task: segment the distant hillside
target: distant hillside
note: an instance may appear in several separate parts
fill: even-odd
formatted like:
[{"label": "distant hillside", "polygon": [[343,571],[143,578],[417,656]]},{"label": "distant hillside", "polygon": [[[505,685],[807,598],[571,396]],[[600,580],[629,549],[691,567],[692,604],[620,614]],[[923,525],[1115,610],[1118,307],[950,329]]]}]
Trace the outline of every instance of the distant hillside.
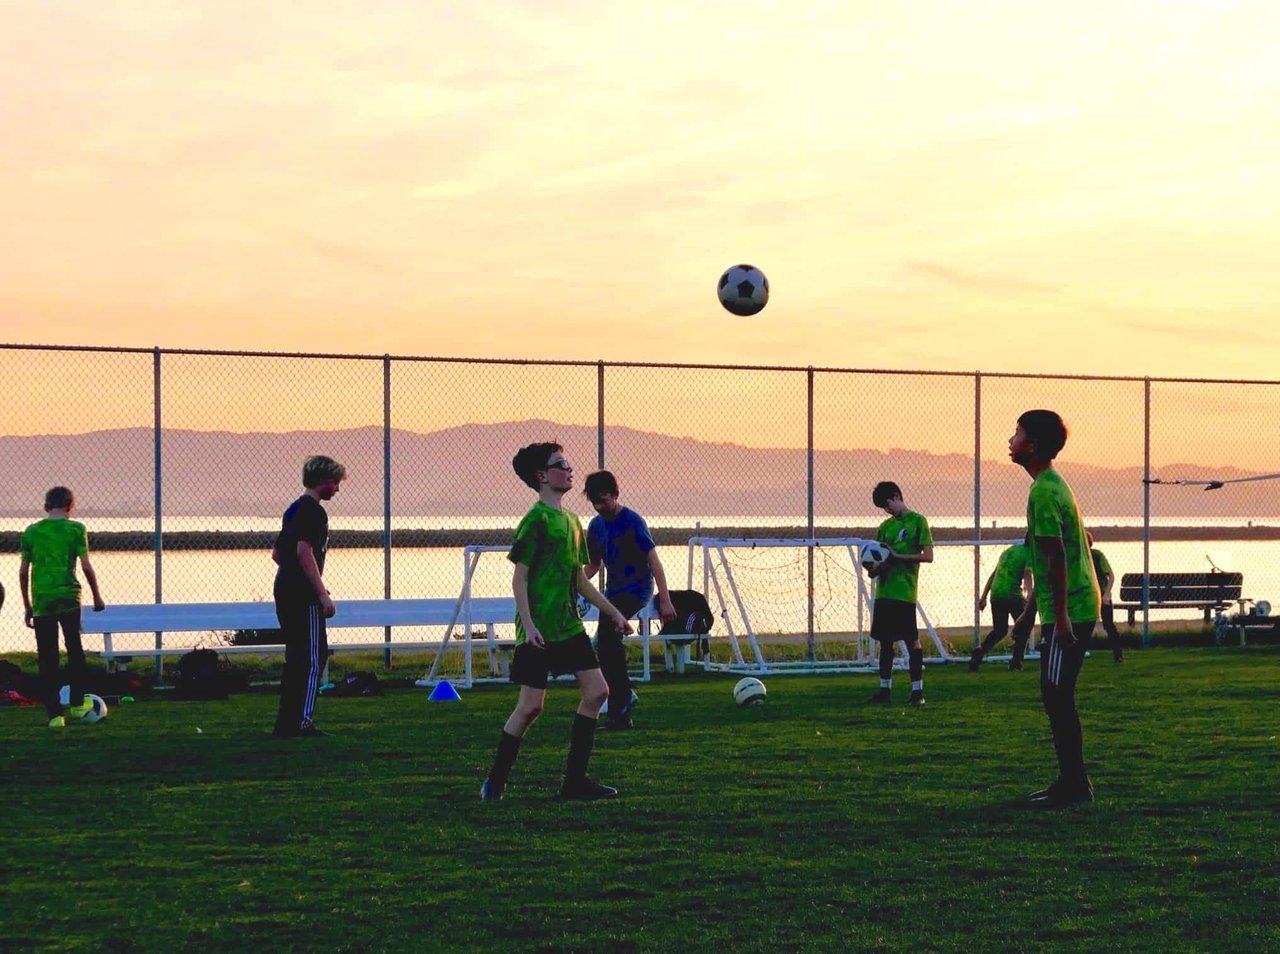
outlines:
[{"label": "distant hillside", "polygon": [[[332,509],[348,515],[378,515],[383,509],[383,431],[377,427],[324,432],[249,433],[164,430],[161,441],[163,513],[174,515],[274,516],[300,489],[300,465],[308,454],[326,453],[344,462],[351,473]],[[620,476],[625,499],[646,513],[699,517],[796,515],[801,525],[806,511],[806,456],[804,450],[748,447],[613,427],[606,429],[606,464]],[[509,463],[517,447],[535,440],[554,439],[564,444],[580,482],[596,463],[596,428],[534,420],[486,425],[465,425],[429,433],[391,432],[392,513],[450,517],[518,514],[528,506],[531,494],[516,478]],[[0,437],[0,458],[7,464],[0,488],[0,514],[25,516],[39,511],[45,489],[62,482],[75,488],[84,515],[144,515],[152,512],[155,491],[153,433],[143,428],[60,436]],[[932,516],[972,513],[974,468],[970,457],[901,449],[818,451],[815,456],[815,506],[819,516],[877,516],[868,496],[877,480],[893,479],[903,486],[910,506]],[[1152,493],[1154,515],[1241,520],[1280,514],[1280,496],[1271,482],[1254,482],[1207,493],[1191,487],[1158,487]],[[1142,514],[1141,470],[1074,465],[1069,458],[1062,463],[1087,513],[1136,518]],[[1025,505],[1027,476],[1005,460],[983,461],[982,512],[1000,516],[1018,515]],[[1206,476],[1190,465],[1163,468],[1158,477]],[[1248,476],[1248,472],[1222,468],[1213,478]],[[580,498],[575,509],[590,512]]]}]

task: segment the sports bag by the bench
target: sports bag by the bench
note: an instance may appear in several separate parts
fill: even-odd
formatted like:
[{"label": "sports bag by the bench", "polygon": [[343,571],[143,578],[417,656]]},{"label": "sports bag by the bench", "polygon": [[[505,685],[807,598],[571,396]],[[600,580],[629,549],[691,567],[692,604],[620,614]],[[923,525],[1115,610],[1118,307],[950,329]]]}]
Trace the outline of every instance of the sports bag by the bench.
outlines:
[{"label": "sports bag by the bench", "polygon": [[[659,637],[677,642],[686,642],[691,644],[691,654],[698,658],[705,656],[709,649],[709,643],[705,636],[709,633],[714,622],[714,617],[705,596],[701,592],[693,590],[674,590],[668,592],[677,617],[673,621],[661,624]],[[690,638],[684,641],[678,638],[687,634]]]}]

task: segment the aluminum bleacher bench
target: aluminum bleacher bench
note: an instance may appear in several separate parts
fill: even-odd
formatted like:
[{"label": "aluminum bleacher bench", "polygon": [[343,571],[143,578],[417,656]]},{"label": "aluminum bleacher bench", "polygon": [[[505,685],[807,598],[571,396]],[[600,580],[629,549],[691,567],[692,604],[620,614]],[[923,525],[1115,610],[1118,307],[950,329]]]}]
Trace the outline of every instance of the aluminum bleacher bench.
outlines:
[{"label": "aluminum bleacher bench", "polygon": [[[515,603],[511,597],[461,597],[455,598],[336,600],[336,614],[325,622],[328,630],[348,628],[440,627],[444,630],[437,639],[411,641],[390,639],[362,642],[330,641],[330,651],[437,650],[437,664],[451,638],[460,641],[465,650],[465,687],[475,681],[470,660],[476,643],[489,652],[491,679],[506,675],[505,655],[514,647],[514,639],[497,639],[494,627],[514,621]],[[113,605],[98,613],[83,607],[81,632],[103,635],[102,657],[112,669],[118,661],[140,656],[153,656],[158,673],[166,656],[180,656],[197,647],[198,638],[164,640],[167,634],[201,634],[245,630],[270,630],[279,628],[273,602],[225,602],[221,603],[161,603]],[[221,654],[268,654],[285,652],[283,644],[231,645],[214,647]],[[641,613],[640,634],[627,639],[640,642],[643,648],[643,681],[650,679],[649,610]],[[145,648],[116,648],[114,637],[119,634],[155,633],[155,646]],[[480,639],[472,640],[478,629],[485,634]],[[594,607],[586,619],[595,618]]]}]

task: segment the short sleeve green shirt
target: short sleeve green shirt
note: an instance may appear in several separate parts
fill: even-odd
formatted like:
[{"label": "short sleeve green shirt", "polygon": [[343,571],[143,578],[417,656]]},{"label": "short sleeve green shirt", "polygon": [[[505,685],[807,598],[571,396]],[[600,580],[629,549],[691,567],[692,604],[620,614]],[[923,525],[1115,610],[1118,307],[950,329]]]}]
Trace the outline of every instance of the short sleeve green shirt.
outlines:
[{"label": "short sleeve green shirt", "polygon": [[[907,510],[900,516],[891,516],[879,526],[876,539],[896,553],[917,554],[934,543],[927,520],[920,514]],[[889,560],[877,578],[876,597],[912,603],[917,602],[919,563]]]},{"label": "short sleeve green shirt", "polygon": [[999,556],[993,579],[990,594],[993,599],[1013,599],[1022,597],[1022,582],[1028,567],[1029,555],[1027,548],[1024,544],[1013,544]]},{"label": "short sleeve green shirt", "polygon": [[1114,577],[1114,574],[1107,558],[1103,552],[1095,548],[1090,551],[1097,581],[1100,588],[1107,577]]},{"label": "short sleeve green shirt", "polygon": [[76,575],[76,560],[88,554],[87,530],[83,524],[66,518],[45,518],[27,527],[20,536],[20,556],[31,564],[32,608],[34,616],[50,615],[52,604],[67,601],[80,602],[81,585]]},{"label": "short sleeve green shirt", "polygon": [[1068,617],[1071,622],[1097,621],[1100,614],[1100,598],[1085,530],[1078,506],[1070,487],[1055,469],[1047,468],[1032,483],[1027,506],[1028,534],[1038,611],[1043,624],[1057,623],[1048,573],[1048,558],[1042,547],[1037,545],[1037,538],[1059,538],[1063,542],[1066,571]]},{"label": "short sleeve green shirt", "polygon": [[[579,569],[589,562],[584,533],[577,515],[569,511],[556,509],[539,500],[519,523],[508,559],[514,564],[522,564],[528,567],[528,595],[530,612],[535,626],[547,642],[561,641],[586,632],[577,612],[577,577]],[[518,613],[515,620],[518,646],[526,640],[523,622]]]}]

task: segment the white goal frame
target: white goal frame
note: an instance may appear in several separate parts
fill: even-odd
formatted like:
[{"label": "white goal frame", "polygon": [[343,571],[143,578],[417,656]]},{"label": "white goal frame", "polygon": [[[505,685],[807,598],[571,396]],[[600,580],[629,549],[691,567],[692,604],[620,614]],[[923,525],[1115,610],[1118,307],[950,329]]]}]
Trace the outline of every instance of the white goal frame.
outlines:
[{"label": "white goal frame", "polygon": [[[695,562],[701,564],[703,583],[709,600],[714,600],[719,609],[718,618],[724,625],[732,659],[727,664],[704,659],[700,663],[706,670],[762,674],[788,672],[820,673],[875,672],[878,668],[878,652],[873,651],[869,634],[870,612],[874,597],[858,559],[860,547],[875,541],[859,537],[809,538],[736,538],[694,537],[689,540],[689,584],[692,588]],[[856,612],[848,631],[855,634],[855,654],[849,659],[766,661],[726,550],[740,548],[836,549],[847,554],[857,585]],[[958,661],[939,636],[923,604],[917,601],[917,612],[935,653],[924,661],[935,664]],[[899,641],[896,668],[905,668],[907,658],[905,642]],[[742,629],[748,652],[744,654],[734,618]],[[695,555],[700,549],[701,560]]]},{"label": "white goal frame", "polygon": [[[486,553],[509,553],[511,545],[492,545],[470,544],[463,547],[463,581],[430,669],[414,685],[428,689],[441,680],[441,666],[453,638],[459,641],[463,657],[462,686],[468,688],[477,683],[509,683],[502,655],[515,647],[512,639],[498,639],[495,630],[496,625],[514,623],[516,609],[513,597],[474,597],[472,585],[480,559]],[[638,637],[626,637],[625,641],[640,640],[644,649],[639,670],[628,672],[633,682],[649,682],[651,678],[649,643],[653,613],[647,606],[637,615]],[[487,674],[476,675],[473,657],[477,645],[482,645],[487,654]],[[590,607],[584,620],[595,620],[599,615],[594,607]],[[575,678],[571,673],[551,678],[561,681],[571,681]],[[484,634],[482,643],[475,639],[476,630],[482,627]]]}]

